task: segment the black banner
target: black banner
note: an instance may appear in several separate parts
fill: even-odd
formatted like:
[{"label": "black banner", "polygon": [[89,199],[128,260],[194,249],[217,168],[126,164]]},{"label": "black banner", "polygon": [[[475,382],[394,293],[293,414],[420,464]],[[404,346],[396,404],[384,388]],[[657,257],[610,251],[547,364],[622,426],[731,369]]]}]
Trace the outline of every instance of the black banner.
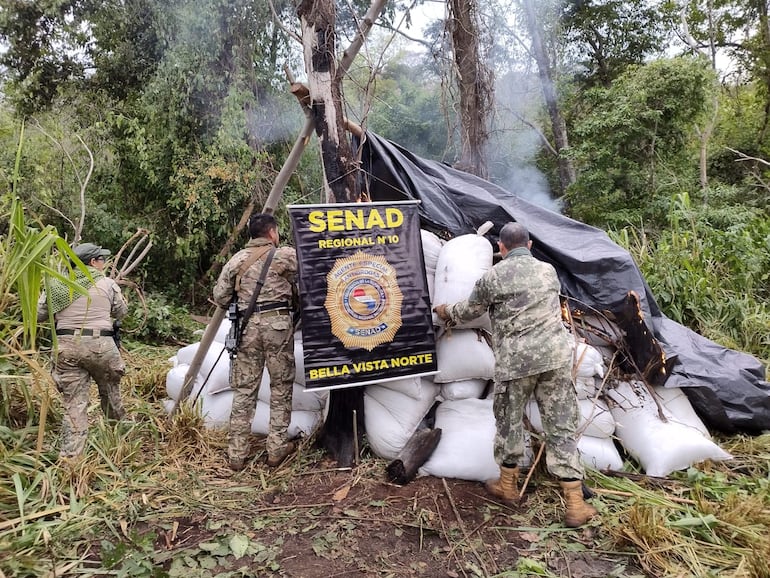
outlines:
[{"label": "black banner", "polygon": [[405,202],[308,205],[288,206],[298,255],[305,382],[308,389],[349,387],[417,375],[436,373],[435,341],[419,226],[418,201]]}]

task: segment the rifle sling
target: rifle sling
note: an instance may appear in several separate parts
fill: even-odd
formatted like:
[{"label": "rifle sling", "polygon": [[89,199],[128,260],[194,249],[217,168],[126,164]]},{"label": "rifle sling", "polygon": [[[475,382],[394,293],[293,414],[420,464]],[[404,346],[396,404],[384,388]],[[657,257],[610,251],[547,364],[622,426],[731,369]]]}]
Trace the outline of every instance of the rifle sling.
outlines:
[{"label": "rifle sling", "polygon": [[241,265],[237,273],[234,285],[234,298],[237,299],[237,294],[240,289],[241,280],[246,271],[258,260],[268,253],[272,247],[267,245],[263,250],[256,250],[252,251],[248,258]]},{"label": "rifle sling", "polygon": [[268,253],[255,289],[250,299],[249,305],[242,318],[237,339],[237,343],[240,344],[241,338],[249,319],[253,313],[256,306],[257,299],[265,282],[267,274],[275,252],[276,248],[272,246]]}]

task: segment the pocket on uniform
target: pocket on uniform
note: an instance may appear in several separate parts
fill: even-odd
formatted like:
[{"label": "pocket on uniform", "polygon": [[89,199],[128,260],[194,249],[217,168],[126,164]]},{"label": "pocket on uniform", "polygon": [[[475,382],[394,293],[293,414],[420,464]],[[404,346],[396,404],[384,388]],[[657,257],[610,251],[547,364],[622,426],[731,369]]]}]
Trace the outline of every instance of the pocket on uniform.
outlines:
[{"label": "pocket on uniform", "polygon": [[96,354],[103,354],[111,350],[116,345],[111,337],[83,337],[81,343],[82,347],[91,353]]},{"label": "pocket on uniform", "polygon": [[281,332],[288,330],[291,326],[291,316],[277,316],[270,321],[269,325],[272,330]]}]

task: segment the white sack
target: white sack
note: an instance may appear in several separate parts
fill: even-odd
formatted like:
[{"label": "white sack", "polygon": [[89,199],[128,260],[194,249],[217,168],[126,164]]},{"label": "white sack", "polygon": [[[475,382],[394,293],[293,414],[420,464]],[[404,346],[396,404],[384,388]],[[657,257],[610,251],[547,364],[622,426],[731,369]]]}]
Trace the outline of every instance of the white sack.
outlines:
[{"label": "white sack", "polygon": [[220,324],[214,337],[212,341],[219,343],[223,345],[230,330],[231,324],[232,323],[226,316]]},{"label": "white sack", "polygon": [[663,412],[670,421],[666,422],[660,421],[656,404],[642,383],[632,386],[630,382],[618,382],[616,386],[607,391],[607,395],[612,401],[610,409],[617,425],[615,433],[628,453],[636,459],[650,476],[664,477],[676,470],[681,470],[708,459],[715,460],[731,459],[731,455],[723,450],[697,430],[674,420],[672,415],[667,410]]},{"label": "white sack", "polygon": [[[323,414],[319,411],[310,411],[296,410],[291,412],[291,420],[288,429],[288,435],[291,439],[301,436],[308,437],[319,423]],[[252,423],[251,430],[254,433],[267,435],[269,430],[269,416],[270,412],[269,405],[262,402],[258,402]]]},{"label": "white sack", "polygon": [[208,394],[213,394],[230,389],[230,365],[231,363],[228,351],[222,351],[223,345],[213,342],[211,348],[205,357],[199,372],[199,377],[207,382],[205,390]]},{"label": "white sack", "polygon": [[[606,438],[612,436],[616,426],[615,421],[606,403],[599,399],[586,399],[582,400],[578,400],[578,404],[580,412],[580,418],[578,428],[578,434],[600,438]],[[537,432],[543,432],[542,419],[536,402],[532,397],[525,407],[525,413],[529,419],[532,426]]]},{"label": "white sack", "polygon": [[622,470],[623,464],[623,460],[611,438],[600,438],[588,436],[582,436],[579,440],[577,446],[581,461],[586,467],[598,470]]},{"label": "white sack", "polygon": [[364,391],[365,424],[367,439],[374,453],[379,457],[392,460],[397,456],[417,429],[421,422],[432,406],[439,387],[425,380],[421,385],[422,398],[416,399],[398,391],[377,385],[368,385]]},{"label": "white sack", "polygon": [[[422,399],[426,396],[435,395],[435,389],[432,378],[427,376],[417,377],[408,377],[394,380],[384,381],[377,384],[381,387],[397,391],[414,399],[418,400]],[[425,383],[426,391],[423,391],[423,380]]]},{"label": "white sack", "polygon": [[436,357],[438,373],[433,377],[434,383],[447,383],[475,379],[493,379],[495,366],[494,352],[485,339],[474,330],[468,329],[453,329],[442,334],[436,342]]},{"label": "white sack", "polygon": [[[428,461],[418,470],[419,474],[445,478],[453,478],[477,481],[483,481],[499,478],[499,467],[494,458],[495,419],[492,409],[492,400],[484,399],[464,399],[462,400],[442,402],[437,409],[436,414],[435,428],[442,431],[439,443]],[[525,433],[526,453],[519,466],[526,467],[533,462],[529,435]]]},{"label": "white sack", "polygon": [[[229,427],[229,423],[234,392],[230,390],[214,394],[202,394],[198,400],[205,427],[211,429],[225,429]],[[288,433],[289,437],[293,438],[303,435],[309,435],[320,421],[322,415],[321,411],[306,411],[298,410],[292,412]],[[255,410],[255,414],[250,428],[253,433],[267,435],[269,428],[269,405],[258,401]]]},{"label": "white sack", "polygon": [[592,377],[583,377],[579,376],[575,378],[575,387],[578,399],[582,400],[585,399],[591,399],[595,398],[599,390],[596,378]]},{"label": "white sack", "polygon": [[[211,372],[206,385],[206,391],[209,393],[215,393],[229,388],[229,368],[230,364],[229,355],[224,349],[224,345],[215,341],[211,345],[203,359],[199,371],[199,378],[202,382]],[[178,351],[176,356],[178,365],[190,365],[198,351],[201,342],[196,342],[182,348]]]},{"label": "white sack", "polygon": [[443,383],[441,386],[440,395],[444,400],[451,401],[462,399],[477,399],[481,397],[486,387],[488,380],[482,379],[470,379],[448,383]]},{"label": "white sack", "polygon": [[166,414],[170,414],[172,410],[176,404],[175,400],[171,399],[163,399],[162,402],[163,407]]},{"label": "white sack", "polygon": [[200,342],[195,342],[179,349],[176,355],[178,364],[191,364],[192,361],[200,345]]},{"label": "white sack", "polygon": [[605,368],[602,354],[595,348],[583,342],[579,342],[574,353],[574,372],[576,376],[585,377],[590,377],[595,376],[604,377],[605,373]]},{"label": "white sack", "polygon": [[423,253],[425,263],[425,272],[430,302],[434,303],[435,285],[435,272],[439,254],[443,243],[437,235],[425,230],[420,230]]},{"label": "white sack", "polygon": [[430,231],[420,229],[421,241],[424,259],[426,271],[435,272],[437,265],[439,256],[443,243],[439,237]]},{"label": "white sack", "polygon": [[[299,411],[321,411],[325,406],[328,395],[328,390],[306,390],[304,386],[294,382],[292,396],[292,410]],[[266,368],[263,372],[260,387],[258,391],[258,400],[263,402],[269,405],[271,394],[269,373]]]},{"label": "white sack", "polygon": [[441,429],[441,437],[437,446],[430,458],[418,470],[421,475],[431,475],[436,477],[483,481],[499,478],[499,467],[494,458],[495,419],[492,410],[492,400],[465,399],[454,401],[445,401],[440,404],[436,412],[435,429]]},{"label": "white sack", "polygon": [[223,429],[229,427],[229,423],[231,411],[233,394],[231,391],[225,391],[217,394],[205,394],[201,395],[198,401],[201,407],[201,415],[203,416],[204,426],[210,429]]},{"label": "white sack", "polygon": [[680,388],[669,388],[660,386],[656,386],[652,389],[659,395],[661,404],[670,412],[674,420],[684,425],[695,429],[704,435],[707,439],[711,439],[710,433],[705,425],[695,411],[684,391]]},{"label": "white sack", "polygon": [[294,347],[295,369],[295,382],[301,385],[306,385],[304,369],[304,353],[301,329],[294,333]]},{"label": "white sack", "polygon": [[[434,286],[434,304],[452,304],[465,299],[469,297],[477,280],[492,267],[493,259],[493,251],[492,246],[488,240],[482,236],[474,234],[468,234],[456,237],[445,243],[440,251],[436,267]],[[462,324],[457,327],[474,328],[479,327],[491,331],[491,323],[487,312],[480,317]],[[433,312],[433,324],[444,326],[444,321],[439,319]]]},{"label": "white sack", "polygon": [[[173,400],[179,400],[185,377],[190,367],[188,364],[180,364],[168,370],[166,380],[166,392],[168,397]],[[202,385],[202,381],[199,375],[197,375],[192,389],[191,396],[199,395]]]}]

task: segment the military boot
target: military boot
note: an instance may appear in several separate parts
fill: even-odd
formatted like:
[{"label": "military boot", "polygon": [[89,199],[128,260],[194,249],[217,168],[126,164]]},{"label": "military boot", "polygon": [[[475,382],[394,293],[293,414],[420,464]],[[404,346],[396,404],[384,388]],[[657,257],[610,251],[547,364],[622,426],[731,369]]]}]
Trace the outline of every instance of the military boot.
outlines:
[{"label": "military boot", "polygon": [[488,492],[500,500],[509,503],[517,503],[520,498],[518,487],[519,470],[518,466],[513,468],[500,466],[500,477],[495,480],[490,480],[486,482],[485,486]]},{"label": "military boot", "polygon": [[579,527],[598,514],[597,510],[592,506],[584,501],[583,494],[582,483],[579,479],[575,481],[559,481],[564,494],[566,505],[565,525],[572,528]]},{"label": "military boot", "polygon": [[282,463],[296,448],[296,444],[293,442],[289,442],[278,450],[274,452],[268,452],[267,465],[270,467],[276,467]]}]

